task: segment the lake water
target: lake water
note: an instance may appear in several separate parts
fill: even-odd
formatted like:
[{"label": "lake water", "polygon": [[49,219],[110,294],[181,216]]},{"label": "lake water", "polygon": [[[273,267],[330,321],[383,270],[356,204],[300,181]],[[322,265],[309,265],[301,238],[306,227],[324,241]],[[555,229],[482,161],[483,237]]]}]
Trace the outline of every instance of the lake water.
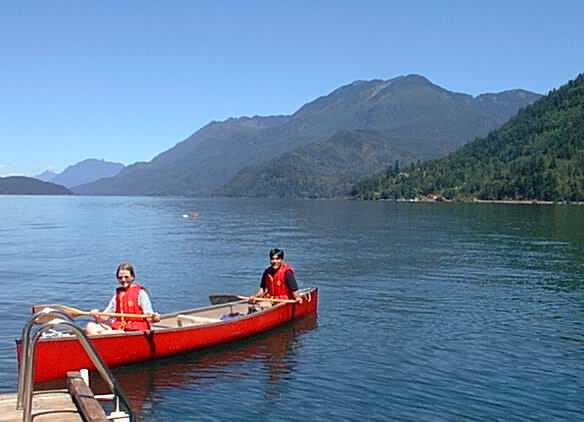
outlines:
[{"label": "lake water", "polygon": [[[302,320],[268,333],[227,346],[114,370],[143,421],[283,421],[468,421],[561,421],[583,419],[584,399],[584,207],[475,204],[417,204],[382,202],[95,197],[16,197],[0,196],[0,393],[16,390],[14,340],[20,333],[34,303],[61,303],[85,309],[105,306],[116,285],[113,272],[120,261],[134,262],[140,282],[149,288],[157,311],[168,312],[208,304],[207,295],[218,292],[248,294],[256,290],[270,247],[285,248],[287,261],[295,267],[300,287],[320,287],[319,318]],[[188,212],[199,212],[199,219],[182,218]]]}]

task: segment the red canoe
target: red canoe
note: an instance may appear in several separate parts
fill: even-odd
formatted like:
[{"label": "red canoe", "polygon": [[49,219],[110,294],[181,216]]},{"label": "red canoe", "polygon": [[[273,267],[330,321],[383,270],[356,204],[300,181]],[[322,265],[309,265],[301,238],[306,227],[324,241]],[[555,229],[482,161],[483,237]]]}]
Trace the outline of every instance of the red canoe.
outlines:
[{"label": "red canoe", "polygon": [[[302,303],[279,303],[269,306],[251,305],[245,300],[162,315],[159,323],[154,324],[151,331],[121,333],[89,337],[103,360],[110,368],[168,356],[188,351],[201,349],[237,340],[263,332],[293,320],[309,315],[316,314],[318,301],[318,288],[303,289],[304,299]],[[84,368],[96,369],[76,337],[66,335],[62,337],[49,337],[40,339],[36,348],[34,382],[65,378],[67,372]],[[21,358],[21,340],[17,340],[17,355],[20,364]]]}]

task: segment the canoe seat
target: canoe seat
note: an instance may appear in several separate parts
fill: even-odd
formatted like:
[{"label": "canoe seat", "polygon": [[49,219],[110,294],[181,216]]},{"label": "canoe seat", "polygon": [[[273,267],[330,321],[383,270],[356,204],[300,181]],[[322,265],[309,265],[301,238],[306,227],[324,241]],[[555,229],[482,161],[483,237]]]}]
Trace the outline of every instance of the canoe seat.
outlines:
[{"label": "canoe seat", "polygon": [[175,328],[175,326],[170,324],[164,323],[154,323],[153,325],[152,323],[152,328],[165,329],[171,328]]},{"label": "canoe seat", "polygon": [[184,325],[198,324],[205,323],[212,323],[221,321],[220,319],[197,316],[179,314],[176,316],[177,320],[177,324],[180,328]]}]

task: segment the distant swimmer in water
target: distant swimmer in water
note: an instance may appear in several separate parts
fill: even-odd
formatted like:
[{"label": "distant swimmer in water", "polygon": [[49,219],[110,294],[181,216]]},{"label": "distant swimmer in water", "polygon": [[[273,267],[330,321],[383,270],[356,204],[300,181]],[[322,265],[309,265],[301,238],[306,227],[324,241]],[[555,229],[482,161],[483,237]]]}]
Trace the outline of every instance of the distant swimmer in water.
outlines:
[{"label": "distant swimmer in water", "polygon": [[186,218],[194,220],[199,218],[200,214],[196,212],[189,212],[191,213],[181,215],[184,218]]}]

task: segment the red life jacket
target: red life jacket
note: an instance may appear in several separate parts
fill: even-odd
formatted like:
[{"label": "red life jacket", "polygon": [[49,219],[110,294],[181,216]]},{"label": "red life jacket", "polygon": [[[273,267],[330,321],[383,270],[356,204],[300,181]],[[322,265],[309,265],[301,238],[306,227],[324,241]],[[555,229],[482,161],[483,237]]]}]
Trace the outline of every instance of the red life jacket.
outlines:
[{"label": "red life jacket", "polygon": [[[142,308],[139,304],[139,295],[143,287],[138,284],[133,284],[125,290],[121,287],[116,289],[116,303],[115,312],[120,313],[143,314],[144,312]],[[120,318],[115,318],[112,324],[112,328],[127,331],[139,331],[150,330],[150,322],[146,319],[138,318],[118,317]]]},{"label": "red life jacket", "polygon": [[286,263],[282,263],[281,265],[273,276],[267,273],[266,287],[268,292],[267,294],[269,297],[281,299],[289,299],[293,298],[293,294],[287,285],[285,281],[285,275],[286,271],[290,271],[294,272],[293,268]]}]

